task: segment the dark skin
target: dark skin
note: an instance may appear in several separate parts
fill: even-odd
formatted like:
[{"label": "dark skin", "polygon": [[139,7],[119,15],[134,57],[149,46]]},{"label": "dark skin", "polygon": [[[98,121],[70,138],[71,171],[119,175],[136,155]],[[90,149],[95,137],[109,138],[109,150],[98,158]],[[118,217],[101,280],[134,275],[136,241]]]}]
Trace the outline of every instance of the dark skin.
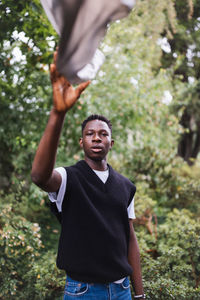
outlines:
[{"label": "dark skin", "polygon": [[56,69],[57,50],[54,54],[54,62],[50,66],[50,75],[52,84],[53,92],[53,107],[50,113],[50,116],[44,133],[38,147],[33,163],[32,168],[31,177],[34,183],[40,187],[45,191],[50,192],[55,192],[59,189],[61,182],[61,177],[59,173],[53,170],[55,163],[58,144],[66,113],[70,110],[77,101],[84,89],[89,85],[90,81],[80,84],[75,90],[66,78],[59,74]]},{"label": "dark skin", "polygon": [[[44,133],[41,139],[33,162],[31,176],[33,182],[45,191],[50,192],[55,192],[59,190],[61,183],[61,176],[54,168],[59,140],[66,114],[75,104],[83,91],[89,85],[90,81],[80,84],[75,90],[67,80],[56,71],[56,62],[57,52],[54,53],[54,62],[50,67],[50,72],[53,91],[53,107]],[[79,142],[80,146],[83,150],[85,155],[85,160],[92,169],[103,171],[107,169],[107,155],[114,143],[111,135],[111,131],[106,122],[98,120],[88,121],[85,127]],[[131,280],[136,295],[140,295],[143,294],[143,290],[141,270],[139,249],[136,236],[134,230],[132,220],[129,220],[130,228],[130,236],[128,258],[129,262],[133,269]]]},{"label": "dark skin", "polygon": [[106,123],[102,121],[98,120],[92,120],[94,121],[89,121],[86,125],[83,131],[82,138],[81,138],[79,143],[85,154],[85,160],[91,168],[96,170],[103,171],[107,169],[107,154],[112,147],[114,143],[114,141],[111,137],[111,133],[110,129]]}]

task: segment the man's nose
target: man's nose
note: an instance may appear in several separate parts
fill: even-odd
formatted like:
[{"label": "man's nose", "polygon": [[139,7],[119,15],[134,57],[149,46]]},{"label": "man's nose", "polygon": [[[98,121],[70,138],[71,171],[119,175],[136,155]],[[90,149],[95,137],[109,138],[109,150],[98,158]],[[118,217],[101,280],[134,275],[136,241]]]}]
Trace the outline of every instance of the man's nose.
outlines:
[{"label": "man's nose", "polygon": [[98,133],[95,133],[93,136],[93,141],[97,142],[101,141],[101,138]]}]

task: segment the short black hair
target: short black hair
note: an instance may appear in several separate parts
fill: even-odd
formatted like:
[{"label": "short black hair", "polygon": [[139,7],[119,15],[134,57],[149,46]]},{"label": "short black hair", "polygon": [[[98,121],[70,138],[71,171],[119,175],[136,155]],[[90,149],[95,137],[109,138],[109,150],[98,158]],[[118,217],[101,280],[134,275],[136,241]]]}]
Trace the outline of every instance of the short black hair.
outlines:
[{"label": "short black hair", "polygon": [[83,121],[81,127],[82,125],[82,134],[83,132],[83,131],[86,125],[89,121],[98,120],[105,122],[108,126],[112,134],[112,126],[111,121],[106,118],[105,116],[96,114],[91,114],[93,115],[88,116],[88,118]]}]

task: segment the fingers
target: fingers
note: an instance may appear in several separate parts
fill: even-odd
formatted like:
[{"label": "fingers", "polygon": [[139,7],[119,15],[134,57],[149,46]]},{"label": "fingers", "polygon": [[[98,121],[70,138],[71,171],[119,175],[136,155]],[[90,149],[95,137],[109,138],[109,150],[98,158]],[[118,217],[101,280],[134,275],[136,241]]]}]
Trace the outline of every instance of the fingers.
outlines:
[{"label": "fingers", "polygon": [[50,65],[50,78],[52,83],[59,82],[61,86],[62,85],[66,87],[71,85],[70,84],[67,80],[66,80],[64,76],[63,76],[57,71],[56,64],[54,63]]},{"label": "fingers", "polygon": [[50,78],[52,83],[53,83],[59,80],[61,82],[59,83],[64,82],[64,79],[61,79],[62,77],[58,72],[55,64],[54,63],[50,65]]},{"label": "fingers", "polygon": [[57,49],[56,50],[53,55],[53,59],[55,65],[56,64],[58,52]]},{"label": "fingers", "polygon": [[53,56],[53,64],[50,65],[51,81],[56,81],[58,79],[60,80],[60,84],[61,83],[66,87],[72,86],[71,85],[71,84],[67,79],[66,77],[65,77],[57,71],[56,62],[57,64],[58,51],[58,47],[56,47],[56,51],[54,51]]},{"label": "fingers", "polygon": [[56,68],[55,64],[50,64],[50,73],[54,73]]},{"label": "fingers", "polygon": [[53,55],[53,64],[50,65],[50,73],[51,81],[54,81],[59,80],[61,84],[65,85],[65,87],[67,87],[71,86],[70,82],[61,74],[57,71],[56,63],[57,59],[58,53],[56,50]]},{"label": "fingers", "polygon": [[55,76],[56,68],[55,64],[50,64],[50,78],[52,82],[55,81]]},{"label": "fingers", "polygon": [[65,109],[65,104],[63,96],[63,86],[59,83],[61,82],[54,82],[53,87],[53,100],[55,109],[60,112],[60,111],[64,111]]},{"label": "fingers", "polygon": [[55,81],[57,77],[58,78],[59,77],[59,73],[58,73],[56,68],[57,54],[57,49],[53,54],[53,62],[50,66],[50,73],[51,81]]},{"label": "fingers", "polygon": [[78,85],[78,87],[76,89],[77,99],[81,94],[91,82],[92,81],[86,81],[88,82],[84,82]]}]

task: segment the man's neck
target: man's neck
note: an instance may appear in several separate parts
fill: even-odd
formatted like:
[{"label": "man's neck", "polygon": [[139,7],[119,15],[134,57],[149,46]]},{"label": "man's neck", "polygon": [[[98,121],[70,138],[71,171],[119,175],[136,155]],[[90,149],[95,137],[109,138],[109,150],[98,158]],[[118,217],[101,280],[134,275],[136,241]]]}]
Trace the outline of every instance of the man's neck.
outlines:
[{"label": "man's neck", "polygon": [[108,168],[106,159],[105,159],[98,161],[91,160],[90,158],[86,157],[85,158],[86,163],[90,166],[90,168],[94,169],[92,170],[102,171],[106,171]]}]

